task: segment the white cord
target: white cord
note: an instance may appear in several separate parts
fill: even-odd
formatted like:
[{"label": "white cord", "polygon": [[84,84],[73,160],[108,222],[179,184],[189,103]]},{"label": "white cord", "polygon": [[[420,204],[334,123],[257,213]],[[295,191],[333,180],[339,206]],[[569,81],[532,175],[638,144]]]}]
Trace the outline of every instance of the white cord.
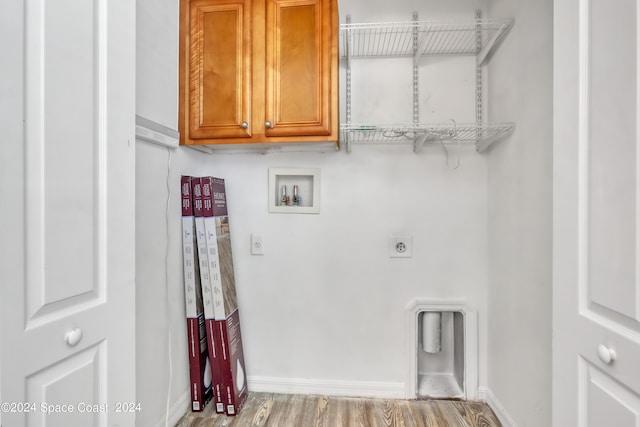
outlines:
[{"label": "white cord", "polygon": [[[449,157],[449,151],[446,147],[445,144],[441,138],[440,142],[446,154],[446,161],[447,165],[450,169],[457,170],[460,165],[460,163],[461,151],[462,142],[459,138],[458,145],[458,153],[456,165],[453,167],[450,166]],[[455,135],[457,132],[457,125],[454,119],[451,119],[452,123],[453,121],[454,130],[452,135]]]},{"label": "white cord", "polygon": [[171,306],[169,294],[170,287],[168,278],[169,266],[168,260],[169,256],[169,219],[171,195],[170,173],[172,154],[172,149],[168,148],[167,176],[166,180],[167,196],[166,209],[165,213],[166,229],[165,265],[166,306],[168,322],[168,332],[167,336],[168,342],[169,376],[166,401],[165,423],[165,427],[169,427],[169,412],[171,392],[173,374],[172,359],[172,336],[171,332],[172,328],[172,318],[170,308]]}]

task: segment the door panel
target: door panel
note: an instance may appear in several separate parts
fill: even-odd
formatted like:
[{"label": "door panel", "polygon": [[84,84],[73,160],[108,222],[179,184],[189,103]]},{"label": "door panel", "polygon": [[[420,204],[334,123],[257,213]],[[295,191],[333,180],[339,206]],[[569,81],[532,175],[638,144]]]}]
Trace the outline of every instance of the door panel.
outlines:
[{"label": "door panel", "polygon": [[553,417],[554,426],[637,426],[639,422],[640,373],[637,368],[640,357],[640,289],[638,279],[639,252],[638,177],[639,154],[638,145],[638,104],[640,100],[638,89],[638,7],[636,1],[624,0],[613,7],[605,0],[563,0],[555,2],[554,53],[554,339]]},{"label": "door panel", "polygon": [[266,12],[266,96],[265,119],[273,123],[273,127],[266,129],[266,136],[309,135],[329,135],[331,131],[330,123],[331,105],[331,49],[327,48],[331,43],[332,28],[330,2],[323,0],[268,0]]},{"label": "door panel", "polygon": [[[65,426],[69,427],[135,425],[135,413],[115,412],[115,402],[135,402],[134,171],[135,157],[135,3],[124,0],[6,0],[0,5],[0,49],[9,60],[2,68],[0,118],[6,137],[0,147],[0,193],[12,208],[0,210],[0,260],[3,284],[0,289],[2,401],[34,404],[34,410],[2,413],[3,426]],[[70,405],[73,413],[46,413],[49,404]],[[85,413],[85,405],[107,405],[97,413]]]},{"label": "door panel", "polygon": [[[321,63],[317,58],[320,53],[315,49],[319,44],[316,40],[321,34],[321,28],[317,27],[318,17],[317,5],[305,5],[294,7],[280,8],[279,17],[280,32],[278,42],[282,55],[279,59],[278,68],[280,73],[279,80],[279,90],[281,99],[278,124],[295,121],[299,117],[317,117],[320,95],[317,83],[321,71],[317,65]],[[301,82],[295,91],[289,82]]]},{"label": "door panel", "polygon": [[195,1],[191,5],[191,47],[190,80],[192,119],[190,134],[191,139],[251,137],[250,97],[251,91],[251,2],[247,0],[236,0],[216,2],[207,1]]},{"label": "door panel", "polygon": [[581,381],[581,387],[585,392],[581,401],[581,414],[586,414],[586,419],[579,424],[591,427],[610,426],[636,426],[640,424],[640,400],[637,394],[630,393],[623,384],[611,379],[606,373],[583,359],[580,361]]},{"label": "door panel", "polygon": [[[104,368],[100,355],[105,353],[104,343],[74,355],[68,359],[44,369],[26,379],[27,397],[27,402],[41,402],[39,407],[34,411],[27,414],[27,423],[33,425],[59,426],[64,427],[70,425],[98,426],[103,425],[106,420],[107,411],[99,406],[93,406],[104,398],[106,383],[100,382],[101,372]],[[69,407],[69,401],[74,403]]]},{"label": "door panel", "polygon": [[583,60],[589,71],[583,78],[586,91],[584,95],[585,109],[584,113],[589,121],[585,124],[584,169],[581,185],[586,189],[584,197],[588,205],[584,214],[587,227],[587,276],[590,302],[635,320],[637,329],[639,295],[636,275],[637,253],[637,213],[636,209],[637,191],[637,80],[636,7],[633,1],[623,2],[625,7],[613,7],[605,0],[592,0],[584,6],[590,8],[587,12],[591,18],[583,22],[585,32]]},{"label": "door panel", "polygon": [[[61,0],[56,4],[45,4],[44,0],[26,3],[25,30],[25,119],[28,124],[25,135],[25,185],[28,190],[25,209],[29,226],[26,230],[26,256],[28,260],[26,276],[28,315],[28,327],[41,322],[41,316],[53,315],[61,309],[79,308],[78,304],[86,303],[98,296],[98,261],[100,252],[100,218],[97,214],[103,207],[95,196],[100,193],[98,186],[103,183],[95,166],[99,164],[97,154],[104,150],[105,132],[104,124],[97,121],[102,106],[98,104],[98,79],[100,43],[104,43],[95,24],[96,3]],[[79,20],[69,23],[68,10],[74,10]],[[70,155],[81,161],[67,161]]]}]

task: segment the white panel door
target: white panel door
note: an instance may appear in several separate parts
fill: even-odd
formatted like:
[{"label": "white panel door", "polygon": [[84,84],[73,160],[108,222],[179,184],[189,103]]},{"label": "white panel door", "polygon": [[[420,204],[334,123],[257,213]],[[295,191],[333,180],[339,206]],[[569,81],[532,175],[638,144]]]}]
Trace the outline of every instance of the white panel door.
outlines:
[{"label": "white panel door", "polygon": [[1,291],[0,306],[2,343],[0,347],[2,426],[72,426],[134,426],[136,407],[122,404],[135,403],[134,172],[135,98],[135,2],[128,0],[2,0],[0,7],[0,128],[3,136],[0,145],[0,241]]},{"label": "white panel door", "polygon": [[603,426],[640,427],[640,155],[639,136],[640,114],[639,20],[640,6],[637,0],[555,0],[554,21],[554,264],[553,425],[557,427],[579,426],[599,427]]}]

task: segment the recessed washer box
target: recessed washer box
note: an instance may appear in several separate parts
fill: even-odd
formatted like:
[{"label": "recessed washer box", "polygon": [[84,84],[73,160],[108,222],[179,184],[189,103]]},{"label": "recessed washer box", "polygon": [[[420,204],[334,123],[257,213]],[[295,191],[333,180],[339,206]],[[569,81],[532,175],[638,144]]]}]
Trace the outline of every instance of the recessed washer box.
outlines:
[{"label": "recessed washer box", "polygon": [[[270,213],[320,214],[320,169],[314,168],[269,168],[269,204],[268,208]],[[294,186],[297,186],[297,195],[300,199],[299,204],[295,204],[293,200],[294,196]]]}]

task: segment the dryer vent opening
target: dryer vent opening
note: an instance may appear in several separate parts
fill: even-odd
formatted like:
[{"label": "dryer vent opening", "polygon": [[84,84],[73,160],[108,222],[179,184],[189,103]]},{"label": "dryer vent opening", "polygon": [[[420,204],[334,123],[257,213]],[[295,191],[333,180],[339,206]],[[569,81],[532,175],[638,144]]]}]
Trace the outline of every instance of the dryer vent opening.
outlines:
[{"label": "dryer vent opening", "polygon": [[459,311],[440,311],[426,310],[418,313],[417,319],[417,355],[417,382],[416,399],[466,399],[465,386],[465,328],[464,314]]}]

